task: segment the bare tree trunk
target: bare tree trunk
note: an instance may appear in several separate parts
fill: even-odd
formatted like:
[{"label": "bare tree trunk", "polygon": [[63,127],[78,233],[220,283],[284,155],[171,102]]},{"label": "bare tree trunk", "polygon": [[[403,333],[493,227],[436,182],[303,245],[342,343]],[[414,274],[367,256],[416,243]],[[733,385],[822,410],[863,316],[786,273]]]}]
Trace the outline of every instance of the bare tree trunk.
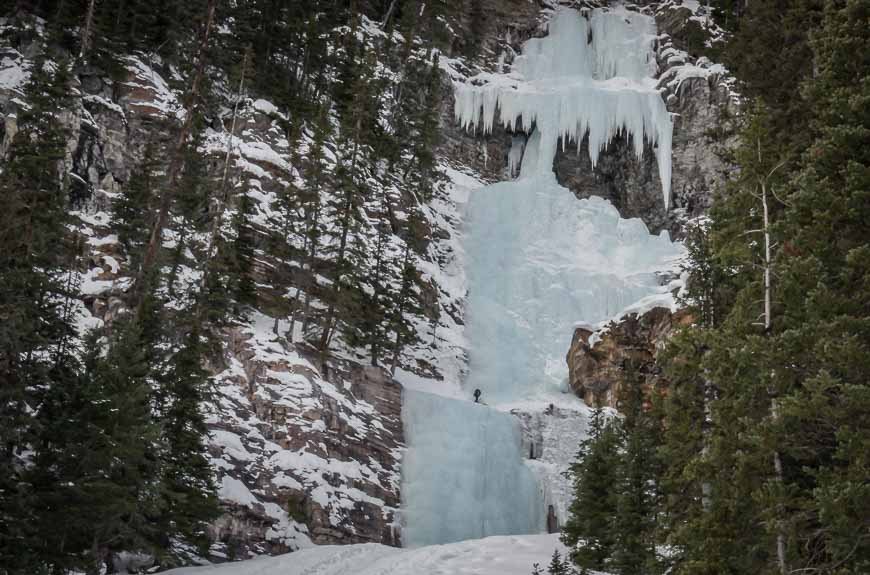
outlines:
[{"label": "bare tree trunk", "polygon": [[[771,276],[772,259],[771,255],[770,218],[768,199],[768,181],[772,175],[782,164],[773,169],[766,177],[760,180],[763,223],[762,231],[764,238],[764,301],[763,326],[765,335],[769,334],[772,328],[771,291],[772,293]],[[788,571],[786,556],[786,537],[783,527],[780,523],[777,527],[776,542],[776,549],[777,563],[780,575],[786,575]],[[774,449],[773,456],[773,464],[776,481],[782,484],[784,475],[780,451]],[[771,398],[770,416],[774,423],[778,418],[778,404],[775,390],[772,383],[768,391]],[[759,165],[762,161],[761,142],[759,138],[757,145]],[[784,510],[778,505],[778,519],[781,520]]]},{"label": "bare tree trunk", "polygon": [[246,49],[244,54],[238,91],[233,109],[230,131],[228,136],[221,182],[218,189],[216,205],[210,206],[210,211],[213,211],[210,232],[206,251],[205,268],[201,281],[200,290],[204,291],[207,284],[209,268],[213,259],[223,215],[225,211],[227,202],[227,193],[226,186],[228,178],[228,172],[237,120],[239,105],[244,94],[245,79],[247,71],[248,50]]},{"label": "bare tree trunk", "polygon": [[167,173],[167,184],[160,199],[158,215],[152,228],[140,270],[133,287],[133,305],[138,308],[141,303],[147,276],[153,266],[162,243],[163,232],[168,222],[171,208],[178,183],[178,179],[183,163],[183,153],[193,121],[195,104],[205,71],[206,53],[213,22],[217,0],[208,0],[205,25],[197,56],[197,66],[191,86],[186,99],[187,113],[176,141],[172,157]]},{"label": "bare tree trunk", "polygon": [[[769,333],[772,327],[771,304],[771,293],[772,289],[771,282],[771,246],[769,212],[766,181],[761,181],[761,188],[762,192],[761,197],[763,212],[764,258],[765,258],[764,271],[764,327],[765,335]],[[786,537],[783,529],[780,524],[777,528],[776,541],[776,555],[780,575],[785,575],[788,571],[786,559]],[[773,456],[773,463],[776,480],[779,484],[783,482],[783,469],[780,452],[774,449]],[[771,406],[770,411],[772,420],[776,421],[778,417],[778,405],[775,390],[771,388],[769,392],[771,396]],[[779,513],[780,519],[783,513],[780,505]]]},{"label": "bare tree trunk", "polygon": [[392,1],[384,18],[382,21],[381,26],[382,29],[386,28],[390,20],[397,5],[398,0],[392,0]]},{"label": "bare tree trunk", "polygon": [[79,56],[79,60],[83,59],[89,48],[91,32],[93,23],[93,19],[96,0],[89,0],[85,21],[81,38],[81,44]]}]

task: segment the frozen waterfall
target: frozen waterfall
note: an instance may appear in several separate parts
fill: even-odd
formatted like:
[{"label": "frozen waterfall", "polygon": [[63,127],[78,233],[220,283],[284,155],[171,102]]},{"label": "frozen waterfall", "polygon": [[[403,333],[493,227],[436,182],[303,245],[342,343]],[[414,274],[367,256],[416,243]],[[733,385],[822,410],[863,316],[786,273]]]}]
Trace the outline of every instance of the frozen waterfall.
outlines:
[{"label": "frozen waterfall", "polygon": [[405,470],[415,470],[414,480],[406,481],[403,487],[406,514],[410,519],[402,535],[406,543],[413,546],[445,543],[488,536],[539,532],[545,528],[545,516],[538,487],[532,472],[524,463],[518,447],[521,441],[519,425],[513,415],[468,401],[452,399],[421,392],[407,391],[403,416],[411,447],[405,457]]},{"label": "frozen waterfall", "polygon": [[567,376],[566,355],[576,322],[595,323],[610,318],[644,297],[670,298],[667,287],[660,285],[657,272],[671,268],[683,250],[666,235],[652,236],[640,219],[624,220],[610,203],[597,197],[582,201],[557,183],[551,166],[560,140],[589,138],[592,163],[611,138],[622,129],[632,137],[637,155],[643,154],[646,142],[656,144],[665,204],[670,192],[671,122],[651,75],[656,71],[651,47],[656,34],[653,19],[624,9],[591,11],[588,19],[573,9],[560,8],[552,16],[547,37],[529,40],[508,74],[483,74],[457,88],[456,117],[465,127],[491,129],[497,113],[506,127],[531,131],[530,136],[515,135],[509,158],[511,176],[519,166],[519,178],[474,190],[467,205],[465,246],[468,287],[466,333],[470,346],[469,375],[463,386],[467,397],[478,387],[491,407],[410,391],[405,394],[404,414],[408,449],[403,466],[404,540],[408,546],[447,542],[495,534],[518,534],[543,530],[545,512],[541,487],[522,459],[518,420],[504,410],[524,402],[557,401]]},{"label": "frozen waterfall", "polygon": [[[657,36],[653,19],[620,7],[610,11],[594,10],[588,20],[572,9],[560,8],[550,22],[547,37],[530,40],[514,63],[510,74],[483,74],[456,89],[455,117],[465,128],[481,127],[489,133],[498,114],[506,128],[530,130],[533,125],[542,136],[538,141],[540,159],[552,159],[560,139],[578,142],[588,133],[590,159],[594,168],[600,152],[617,133],[624,130],[631,137],[638,157],[643,154],[645,140],[656,145],[659,172],[666,208],[670,199],[672,122],[652,76],[655,71],[655,59],[652,46]],[[552,162],[545,162],[540,165],[541,171],[550,171]]]}]

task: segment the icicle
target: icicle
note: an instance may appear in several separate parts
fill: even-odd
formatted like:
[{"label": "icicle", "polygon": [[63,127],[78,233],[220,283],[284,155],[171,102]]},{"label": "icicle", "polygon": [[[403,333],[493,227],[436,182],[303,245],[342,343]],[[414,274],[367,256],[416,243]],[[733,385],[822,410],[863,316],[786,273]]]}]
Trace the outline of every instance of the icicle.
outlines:
[{"label": "icicle", "polygon": [[[621,131],[632,138],[635,154],[641,159],[646,143],[657,147],[656,153],[665,207],[670,203],[672,121],[652,78],[655,68],[652,48],[655,36],[655,25],[650,17],[620,8],[607,12],[596,8],[587,22],[576,10],[561,8],[549,23],[549,36],[528,40],[522,54],[514,60],[511,75],[482,74],[475,79],[485,83],[458,85],[456,92],[455,116],[462,127],[474,130],[481,126],[484,133],[491,133],[497,113],[506,129],[513,130],[519,120],[526,130],[534,123],[540,133],[538,156],[553,158],[559,140],[578,143],[588,134],[590,162],[595,166],[600,152]],[[552,162],[540,161],[538,166],[550,166]],[[586,42],[591,32],[592,42]]]}]

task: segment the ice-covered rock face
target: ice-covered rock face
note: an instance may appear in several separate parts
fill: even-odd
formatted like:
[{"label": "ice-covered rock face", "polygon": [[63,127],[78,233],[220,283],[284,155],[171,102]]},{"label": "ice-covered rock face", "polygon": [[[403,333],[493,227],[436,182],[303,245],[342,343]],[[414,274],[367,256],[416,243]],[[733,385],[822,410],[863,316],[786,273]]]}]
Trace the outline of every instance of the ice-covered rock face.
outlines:
[{"label": "ice-covered rock face", "polygon": [[[614,207],[602,198],[579,199],[556,182],[552,163],[560,138],[580,139],[588,130],[592,162],[613,135],[622,129],[632,135],[636,154],[643,154],[644,138],[657,143],[662,182],[669,182],[671,121],[650,76],[654,67],[650,46],[656,33],[652,19],[620,9],[611,12],[593,11],[589,21],[573,10],[563,8],[554,13],[547,38],[529,40],[509,75],[480,75],[486,84],[457,86],[456,115],[463,125],[491,130],[497,109],[509,129],[519,120],[525,128],[536,126],[527,141],[517,136],[508,157],[510,172],[520,171],[518,179],[472,190],[467,206],[464,248],[468,287],[466,333],[469,344],[469,374],[464,384],[466,398],[479,388],[488,406],[421,393],[405,393],[403,412],[408,449],[403,464],[404,541],[411,546],[447,542],[488,535],[525,533],[544,530],[547,505],[564,514],[568,488],[559,484],[561,452],[547,429],[555,418],[553,409],[533,421],[545,445],[534,471],[525,463],[518,418],[503,412],[515,406],[564,402],[568,374],[564,358],[576,322],[595,323],[608,319],[642,300],[666,306],[673,302],[667,286],[660,285],[658,272],[671,268],[683,250],[664,234],[653,237],[640,219],[622,220]],[[584,430],[585,408],[574,405],[577,417],[558,417],[559,421],[577,425],[577,434],[567,440],[571,453]]]},{"label": "ice-covered rock face", "polygon": [[594,168],[599,153],[618,132],[624,131],[631,136],[637,157],[642,157],[645,140],[657,146],[657,158],[665,207],[670,201],[672,122],[652,77],[655,72],[655,56],[652,48],[656,36],[655,23],[650,17],[618,8],[608,11],[597,9],[592,11],[588,20],[574,9],[559,8],[550,22],[548,36],[530,40],[514,64],[510,74],[482,74],[457,88],[455,103],[456,118],[465,127],[491,132],[497,111],[505,128],[529,130],[533,126],[541,136],[538,141],[539,173],[550,173],[559,140],[578,142],[588,133],[590,159]]},{"label": "ice-covered rock face", "polygon": [[[547,37],[530,40],[508,76],[492,75],[484,86],[459,85],[456,111],[461,123],[491,127],[497,107],[506,125],[520,117],[523,126],[536,125],[522,153],[516,144],[510,155],[511,164],[521,163],[519,179],[476,190],[469,201],[466,248],[470,260],[467,334],[471,343],[468,389],[481,389],[489,402],[508,402],[544,396],[564,386],[567,375],[564,357],[575,322],[596,323],[609,319],[641,299],[659,295],[665,300],[671,298],[655,273],[670,268],[683,249],[671,242],[667,233],[653,237],[640,219],[623,220],[609,202],[595,197],[580,201],[555,181],[553,160],[560,137],[575,140],[588,130],[591,162],[620,128],[632,135],[636,154],[642,155],[644,137],[658,142],[658,162],[663,184],[670,179],[671,121],[650,75],[656,70],[651,47],[656,32],[653,19],[621,8],[608,12],[594,10],[588,20],[574,10],[563,8],[554,13]],[[666,200],[670,189],[662,184]]]}]

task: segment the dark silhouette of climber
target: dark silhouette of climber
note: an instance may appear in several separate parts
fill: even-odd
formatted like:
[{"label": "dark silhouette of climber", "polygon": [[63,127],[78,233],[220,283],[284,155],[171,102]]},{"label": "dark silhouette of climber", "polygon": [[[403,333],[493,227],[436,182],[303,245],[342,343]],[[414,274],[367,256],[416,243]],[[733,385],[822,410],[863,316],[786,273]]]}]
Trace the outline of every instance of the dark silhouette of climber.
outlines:
[{"label": "dark silhouette of climber", "polygon": [[475,403],[479,403],[479,400],[482,393],[480,389],[475,389],[474,393],[473,394]]}]

